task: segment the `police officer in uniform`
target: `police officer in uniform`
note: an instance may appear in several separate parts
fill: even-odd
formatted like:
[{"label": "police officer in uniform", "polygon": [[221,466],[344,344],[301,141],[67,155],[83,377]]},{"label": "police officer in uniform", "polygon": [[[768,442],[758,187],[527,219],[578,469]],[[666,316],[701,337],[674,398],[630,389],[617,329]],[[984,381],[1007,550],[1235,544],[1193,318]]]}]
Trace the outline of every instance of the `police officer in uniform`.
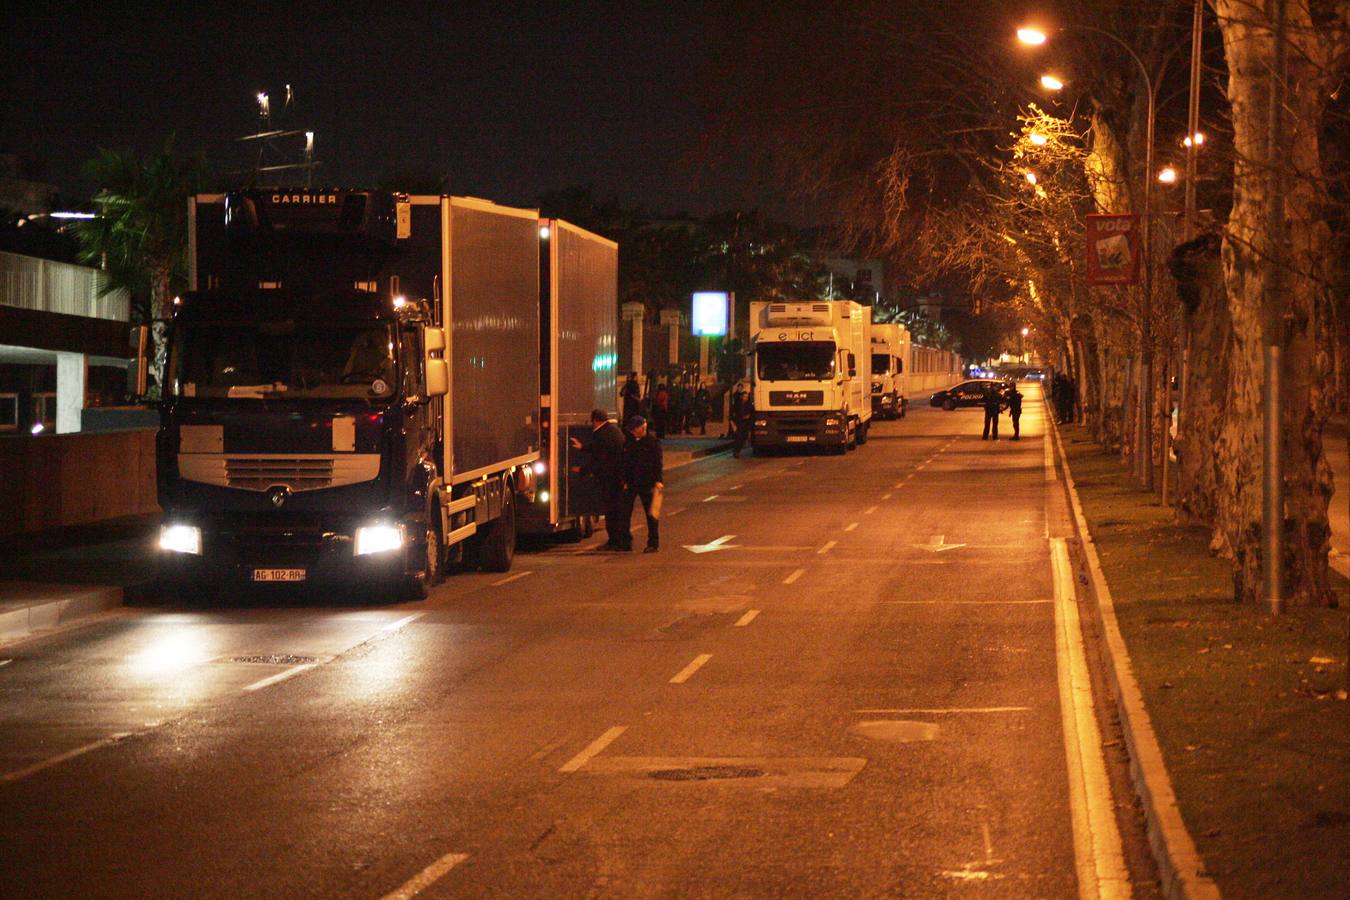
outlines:
[{"label": "police officer in uniform", "polygon": [[987,384],[984,399],[984,410],[985,414],[982,440],[998,440],[998,425],[1002,402],[999,391],[994,384]]}]

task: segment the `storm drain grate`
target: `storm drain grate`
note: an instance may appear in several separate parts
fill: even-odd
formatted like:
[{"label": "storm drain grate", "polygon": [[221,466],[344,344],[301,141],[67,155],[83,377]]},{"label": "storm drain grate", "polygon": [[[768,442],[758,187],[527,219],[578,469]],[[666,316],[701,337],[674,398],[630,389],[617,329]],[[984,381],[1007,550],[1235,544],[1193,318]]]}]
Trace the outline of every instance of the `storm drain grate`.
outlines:
[{"label": "storm drain grate", "polygon": [[656,770],[649,773],[650,778],[668,781],[695,781],[752,778],[764,776],[764,770],[758,768],[739,766],[719,766],[714,765],[685,768]]},{"label": "storm drain grate", "polygon": [[312,663],[317,661],[316,657],[285,654],[267,654],[263,655],[240,656],[232,658],[230,662],[239,663],[288,666]]}]

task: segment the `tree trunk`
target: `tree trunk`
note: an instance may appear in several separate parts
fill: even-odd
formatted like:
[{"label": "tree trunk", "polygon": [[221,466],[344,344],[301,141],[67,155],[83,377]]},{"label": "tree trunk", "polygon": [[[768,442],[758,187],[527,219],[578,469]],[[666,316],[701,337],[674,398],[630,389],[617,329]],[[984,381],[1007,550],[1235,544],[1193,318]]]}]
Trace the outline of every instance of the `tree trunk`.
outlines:
[{"label": "tree trunk", "polygon": [[[1330,232],[1322,217],[1326,199],[1318,140],[1327,95],[1330,53],[1313,27],[1307,0],[1287,0],[1286,39],[1289,43],[1284,146],[1272,146],[1269,124],[1271,75],[1276,57],[1272,23],[1263,0],[1212,0],[1224,41],[1235,155],[1233,205],[1222,255],[1233,332],[1230,404],[1216,453],[1230,490],[1220,493],[1219,523],[1234,551],[1236,596],[1239,601],[1263,600],[1261,439],[1264,344],[1277,343],[1284,347],[1281,437],[1285,482],[1283,551],[1286,574],[1285,596],[1290,603],[1327,604],[1331,599],[1327,576],[1329,469],[1322,452],[1322,429],[1327,415],[1327,377],[1330,304],[1324,290]],[[1286,267],[1280,277],[1279,315],[1267,321],[1265,300],[1280,254],[1268,237],[1274,166],[1285,167]]]}]

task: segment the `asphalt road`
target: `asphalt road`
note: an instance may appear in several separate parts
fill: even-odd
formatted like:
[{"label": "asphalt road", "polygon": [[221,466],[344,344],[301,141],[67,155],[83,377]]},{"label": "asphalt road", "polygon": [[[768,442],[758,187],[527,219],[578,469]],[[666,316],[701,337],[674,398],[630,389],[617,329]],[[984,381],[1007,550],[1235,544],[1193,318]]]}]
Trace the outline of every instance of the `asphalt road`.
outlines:
[{"label": "asphalt road", "polygon": [[906,420],[874,426],[870,443],[845,457],[707,458],[671,473],[660,554],[615,554],[564,544],[520,554],[510,575],[455,575],[422,604],[359,608],[246,600],[222,609],[142,609],[0,651],[0,754],[0,896],[460,896],[911,895],[1077,896],[1084,866],[1109,872],[1104,834],[1083,835],[1090,817],[1072,793],[1085,781],[1067,745],[1052,551],[1068,527],[1045,467],[1041,406],[1030,388],[1022,442],[981,442],[979,412],[914,408]]}]

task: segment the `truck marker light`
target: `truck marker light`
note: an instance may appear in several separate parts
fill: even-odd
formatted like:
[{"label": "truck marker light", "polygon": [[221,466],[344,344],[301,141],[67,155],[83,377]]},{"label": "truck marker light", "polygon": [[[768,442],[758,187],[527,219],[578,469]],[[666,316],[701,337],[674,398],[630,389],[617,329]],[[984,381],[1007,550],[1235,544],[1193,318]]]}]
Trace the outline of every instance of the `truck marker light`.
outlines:
[{"label": "truck marker light", "polygon": [[159,545],[162,550],[197,555],[201,555],[201,533],[199,527],[181,524],[161,526]]},{"label": "truck marker light", "polygon": [[543,503],[545,504],[549,502],[550,496],[549,492],[545,490],[546,491],[539,491],[537,495],[537,499],[539,503]]},{"label": "truck marker light", "polygon": [[542,475],[546,470],[546,464],[542,461],[535,461],[532,467],[535,474]]},{"label": "truck marker light", "polygon": [[384,552],[398,549],[403,546],[404,540],[402,527],[398,525],[386,524],[359,527],[356,531],[354,546],[354,554],[358,556]]}]

